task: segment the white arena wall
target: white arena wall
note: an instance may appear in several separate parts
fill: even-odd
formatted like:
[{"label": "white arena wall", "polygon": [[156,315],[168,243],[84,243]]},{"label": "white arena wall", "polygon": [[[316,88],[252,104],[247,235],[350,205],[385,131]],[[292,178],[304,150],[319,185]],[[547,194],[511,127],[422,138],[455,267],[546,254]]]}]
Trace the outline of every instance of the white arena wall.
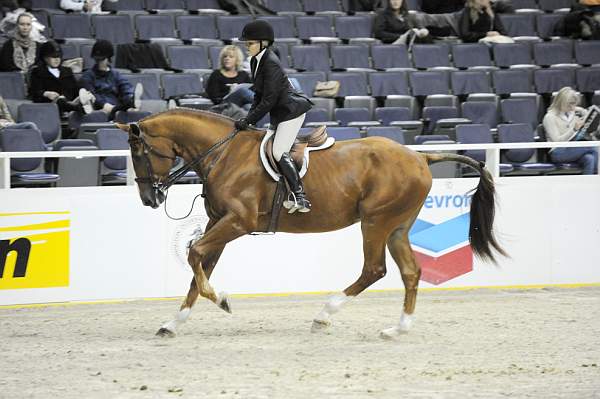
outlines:
[{"label": "white arena wall", "polygon": [[[187,238],[197,225],[204,225],[207,219],[201,201],[197,202],[191,217],[181,221],[172,221],[165,214],[163,206],[155,211],[141,205],[135,186],[113,187],[12,189],[0,189],[0,266],[3,272],[0,278],[0,305],[55,302],[178,296],[186,295],[192,273],[184,261]],[[497,266],[474,259],[464,241],[466,227],[429,235],[428,231],[423,232],[418,250],[431,261],[434,270],[448,252],[459,254],[462,262],[472,263],[472,269],[454,270],[453,257],[437,280],[422,281],[421,287],[463,287],[572,284],[600,284],[600,176],[545,176],[541,177],[496,177],[497,201],[496,231],[510,258],[500,258]],[[333,291],[344,289],[359,276],[362,265],[362,248],[359,224],[332,233],[295,235],[280,233],[274,235],[246,236],[228,244],[211,279],[216,290],[232,293],[275,293]],[[420,218],[432,228],[469,211],[466,193],[477,184],[478,179],[436,179]],[[173,216],[186,214],[193,198],[201,189],[200,185],[176,185],[170,191],[167,208]],[[371,289],[397,289],[403,287],[398,270],[388,253],[388,274]],[[8,250],[20,237],[22,244],[30,243],[23,275],[16,274],[15,265],[19,252]]]}]

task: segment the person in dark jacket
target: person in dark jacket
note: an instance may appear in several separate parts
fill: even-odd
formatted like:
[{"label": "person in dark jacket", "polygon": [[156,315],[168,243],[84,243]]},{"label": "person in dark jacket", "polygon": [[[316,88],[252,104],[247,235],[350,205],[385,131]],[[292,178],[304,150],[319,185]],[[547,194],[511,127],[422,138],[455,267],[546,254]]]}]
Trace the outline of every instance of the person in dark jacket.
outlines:
[{"label": "person in dark jacket", "polygon": [[120,110],[139,109],[141,96],[143,91],[141,84],[137,84],[135,90],[129,82],[117,71],[112,68],[110,61],[114,54],[112,43],[106,40],[97,40],[92,49],[91,54],[95,61],[94,67],[85,71],[81,78],[81,86],[93,94],[94,98],[93,105],[94,109],[101,110],[109,115],[109,119],[113,119],[116,112]]},{"label": "person in dark jacket", "polygon": [[31,67],[35,64],[38,58],[38,43],[32,38],[33,15],[27,12],[20,13],[16,20],[16,28],[11,39],[5,42],[0,50],[0,71],[19,71],[28,72]]},{"label": "person in dark jacket", "polygon": [[421,27],[417,27],[409,17],[408,12],[407,4],[405,0],[389,0],[388,7],[377,12],[374,24],[374,36],[384,43],[399,44],[408,44],[413,38],[418,42],[429,42],[428,36],[430,32],[426,29]]},{"label": "person in dark jacket", "polygon": [[[82,113],[86,112],[83,107],[79,97],[91,99],[91,94],[79,86],[71,69],[66,67],[61,66],[62,56],[62,51],[60,46],[55,42],[51,40],[40,45],[40,60],[36,66],[32,69],[30,77],[29,95],[33,102],[39,103],[56,102],[61,113],[72,111],[76,111]],[[87,111],[92,111],[89,107]]]},{"label": "person in dark jacket", "polygon": [[500,20],[493,10],[490,0],[467,0],[463,11],[459,17],[459,36],[465,42],[477,42],[484,38],[507,34]]},{"label": "person in dark jacket", "polygon": [[284,201],[284,206],[292,213],[296,211],[303,212],[310,212],[311,204],[307,198],[296,167],[289,153],[304,121],[306,112],[313,106],[310,100],[294,91],[280,63],[279,59],[270,48],[275,39],[273,29],[269,23],[263,20],[255,20],[244,27],[241,38],[245,43],[251,57],[251,70],[254,84],[253,89],[255,95],[253,103],[246,118],[239,119],[235,123],[236,130],[246,130],[250,124],[254,125],[269,112],[271,123],[275,132],[273,148],[273,156],[277,162],[281,172],[288,183],[293,195],[293,201]]}]

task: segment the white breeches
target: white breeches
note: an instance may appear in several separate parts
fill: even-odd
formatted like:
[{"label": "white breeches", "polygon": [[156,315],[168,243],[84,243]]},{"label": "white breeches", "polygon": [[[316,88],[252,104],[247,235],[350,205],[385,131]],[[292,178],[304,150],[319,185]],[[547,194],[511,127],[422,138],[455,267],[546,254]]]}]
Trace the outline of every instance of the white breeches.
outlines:
[{"label": "white breeches", "polygon": [[275,134],[273,146],[273,156],[277,162],[280,160],[283,154],[290,151],[292,147],[305,118],[305,113],[293,119],[280,123],[277,128]]}]

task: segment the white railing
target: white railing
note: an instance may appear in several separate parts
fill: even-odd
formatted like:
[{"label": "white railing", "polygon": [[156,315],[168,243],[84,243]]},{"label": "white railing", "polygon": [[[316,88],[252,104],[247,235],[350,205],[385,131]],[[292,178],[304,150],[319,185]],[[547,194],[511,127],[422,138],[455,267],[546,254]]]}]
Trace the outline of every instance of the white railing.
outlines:
[{"label": "white railing", "polygon": [[[518,149],[568,147],[600,147],[600,141],[579,141],[575,142],[545,142],[523,143],[498,143],[476,144],[436,144],[414,145],[406,146],[416,151],[443,151],[476,150],[481,149],[486,150],[486,167],[494,177],[500,177],[500,150],[505,149]],[[15,158],[75,158],[94,157],[123,156],[127,157],[127,185],[133,185],[135,176],[133,171],[130,150],[86,150],[84,151],[53,151],[31,152],[0,152],[0,189],[10,189],[10,159]]]}]

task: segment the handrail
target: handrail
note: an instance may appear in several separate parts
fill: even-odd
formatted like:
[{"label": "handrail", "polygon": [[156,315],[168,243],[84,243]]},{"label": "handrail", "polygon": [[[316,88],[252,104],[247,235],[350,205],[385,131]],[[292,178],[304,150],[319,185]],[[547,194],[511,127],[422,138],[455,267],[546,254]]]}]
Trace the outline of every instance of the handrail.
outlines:
[{"label": "handrail", "polygon": [[[573,142],[542,142],[508,143],[454,144],[434,144],[408,145],[407,147],[416,151],[447,151],[470,150],[486,150],[486,168],[488,168],[494,177],[499,177],[500,150],[513,149],[519,149],[567,147],[600,147],[600,141],[575,141]],[[123,156],[127,157],[127,185],[134,185],[134,175],[131,158],[131,154],[129,150],[89,150],[75,151],[50,151],[28,152],[0,152],[0,189],[10,189],[10,159],[15,158],[71,158],[94,157]]]}]

